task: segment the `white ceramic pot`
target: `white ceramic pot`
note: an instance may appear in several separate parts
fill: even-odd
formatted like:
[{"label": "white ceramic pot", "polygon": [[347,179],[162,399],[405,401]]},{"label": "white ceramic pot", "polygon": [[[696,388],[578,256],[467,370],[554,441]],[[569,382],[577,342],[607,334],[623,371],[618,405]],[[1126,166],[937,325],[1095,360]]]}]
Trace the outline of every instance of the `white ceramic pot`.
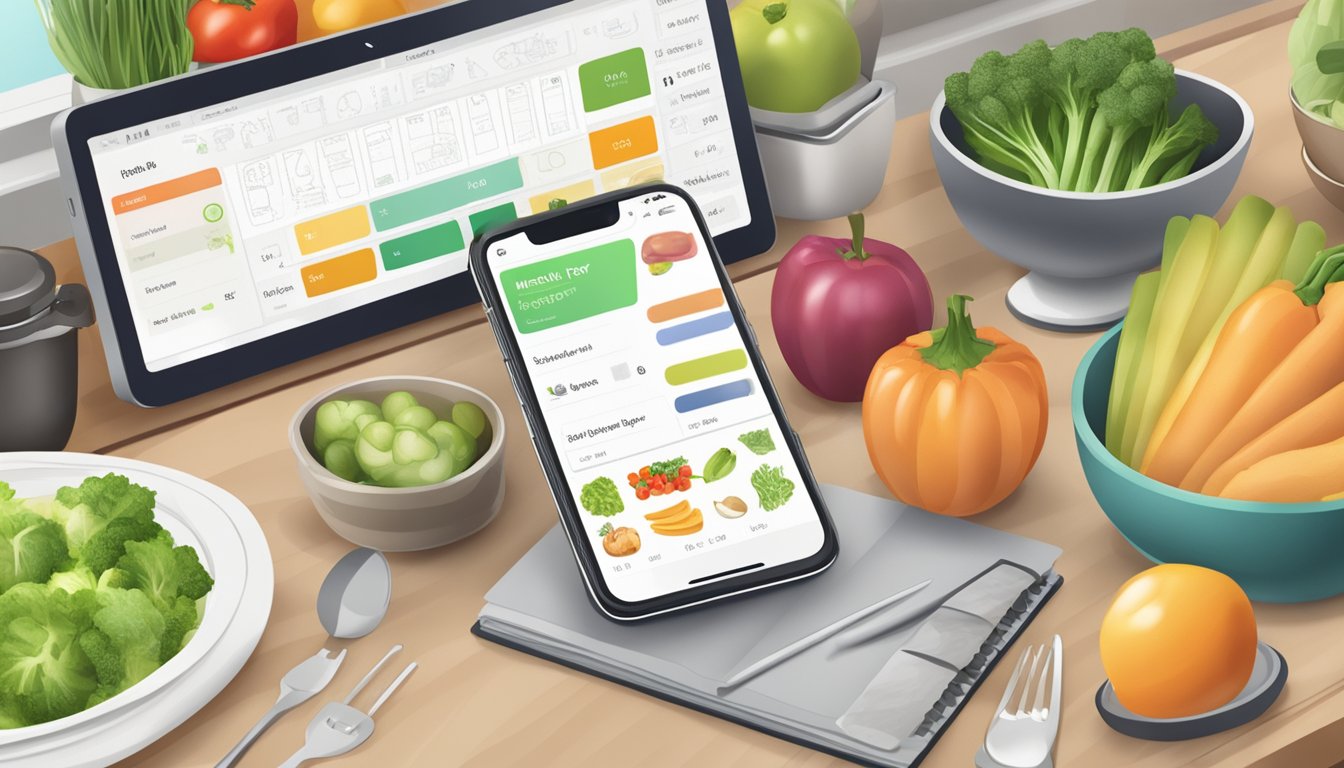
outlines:
[{"label": "white ceramic pot", "polygon": [[[803,125],[814,112],[796,116],[797,128],[766,124],[762,113],[753,111],[758,147],[774,214],[780,217],[814,221],[839,217],[864,209],[879,193],[885,178],[896,117],[893,86],[883,81],[875,81],[860,94],[865,98],[833,124],[817,128]],[[767,113],[773,117],[781,113]]]},{"label": "white ceramic pot", "polygon": [[[72,106],[78,106],[130,89],[100,88],[89,86],[79,82],[77,78],[72,78],[72,87],[71,102]],[[188,66],[187,73],[195,71],[202,65],[192,61]]]},{"label": "white ceramic pot", "polygon": [[77,106],[95,101],[118,92],[120,89],[115,89],[97,88],[85,85],[76,79],[72,79],[72,87],[71,102],[72,106]]}]

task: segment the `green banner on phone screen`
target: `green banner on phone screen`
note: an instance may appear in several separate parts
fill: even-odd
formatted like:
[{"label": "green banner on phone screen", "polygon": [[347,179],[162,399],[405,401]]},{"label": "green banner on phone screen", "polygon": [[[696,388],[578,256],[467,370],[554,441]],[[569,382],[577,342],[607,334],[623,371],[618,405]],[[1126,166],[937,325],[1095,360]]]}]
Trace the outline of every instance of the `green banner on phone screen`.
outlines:
[{"label": "green banner on phone screen", "polygon": [[631,239],[623,239],[543,261],[507,270],[501,273],[501,281],[519,333],[526,334],[554,328],[633,305],[637,302],[635,245]]}]

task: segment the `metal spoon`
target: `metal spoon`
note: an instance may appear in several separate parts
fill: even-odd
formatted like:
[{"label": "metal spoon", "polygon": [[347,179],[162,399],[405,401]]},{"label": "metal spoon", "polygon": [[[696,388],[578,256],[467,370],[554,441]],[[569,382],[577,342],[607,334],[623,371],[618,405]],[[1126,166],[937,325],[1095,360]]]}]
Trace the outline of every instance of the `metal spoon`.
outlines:
[{"label": "metal spoon", "polygon": [[331,637],[348,639],[362,637],[372,632],[386,615],[391,595],[391,572],[389,563],[382,553],[372,549],[358,548],[343,556],[332,568],[321,585],[317,600],[317,610],[320,622]]}]

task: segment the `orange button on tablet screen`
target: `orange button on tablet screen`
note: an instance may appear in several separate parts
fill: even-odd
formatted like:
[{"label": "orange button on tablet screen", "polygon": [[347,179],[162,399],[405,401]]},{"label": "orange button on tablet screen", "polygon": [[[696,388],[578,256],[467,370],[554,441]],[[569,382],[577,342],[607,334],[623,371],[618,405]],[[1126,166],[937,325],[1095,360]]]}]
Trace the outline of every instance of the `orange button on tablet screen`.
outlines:
[{"label": "orange button on tablet screen", "polygon": [[219,169],[211,168],[205,170],[149,186],[145,188],[113,197],[111,202],[114,215],[118,215],[222,185]]},{"label": "orange button on tablet screen", "polygon": [[593,161],[594,169],[602,169],[637,158],[652,154],[659,151],[654,122],[651,116],[645,116],[637,119],[592,132],[589,136]]},{"label": "orange button on tablet screen", "polygon": [[363,249],[352,253],[323,261],[303,268],[301,274],[305,291],[310,298],[373,280],[378,276],[373,249]]}]

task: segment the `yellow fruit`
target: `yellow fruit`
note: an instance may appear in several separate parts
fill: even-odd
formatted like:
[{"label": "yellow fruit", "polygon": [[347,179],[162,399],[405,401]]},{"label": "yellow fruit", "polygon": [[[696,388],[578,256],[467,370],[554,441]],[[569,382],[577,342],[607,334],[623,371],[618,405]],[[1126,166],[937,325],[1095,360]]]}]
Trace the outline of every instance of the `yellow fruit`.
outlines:
[{"label": "yellow fruit", "polygon": [[1243,689],[1251,674],[1256,654],[1257,632],[1253,609],[1247,596],[1231,578],[1217,571],[1191,565],[1169,564],[1155,566],[1133,577],[1120,588],[1103,620],[1100,633],[1100,656],[1119,703],[1136,714],[1156,718],[1175,718],[1207,713],[1227,703]]},{"label": "yellow fruit", "polygon": [[660,522],[686,516],[690,509],[690,505],[685,499],[675,504],[662,510],[647,514],[644,516],[646,520]]},{"label": "yellow fruit", "polygon": [[405,14],[408,10],[403,0],[314,0],[312,7],[313,18],[317,26],[325,32],[340,32],[376,23]]},{"label": "yellow fruit", "polygon": [[660,521],[654,523],[650,526],[654,533],[671,536],[686,535],[697,532],[703,528],[703,515],[698,508],[690,511],[685,517],[674,522]]}]

